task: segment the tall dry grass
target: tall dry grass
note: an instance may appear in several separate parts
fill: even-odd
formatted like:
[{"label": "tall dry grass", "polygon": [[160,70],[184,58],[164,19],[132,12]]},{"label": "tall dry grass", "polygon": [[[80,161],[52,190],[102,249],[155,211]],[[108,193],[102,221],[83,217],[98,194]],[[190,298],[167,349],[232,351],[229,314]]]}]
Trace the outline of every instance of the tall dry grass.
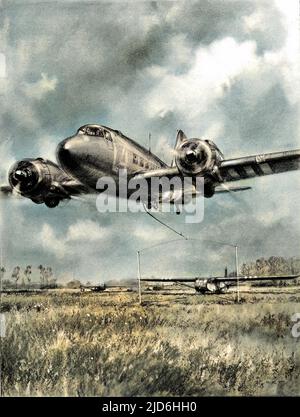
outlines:
[{"label": "tall dry grass", "polygon": [[137,305],[137,294],[106,294],[54,292],[43,295],[6,295],[0,309],[7,314],[7,335],[2,340],[2,380],[4,396],[119,396],[246,395],[300,395],[300,340],[291,336],[291,315],[300,311],[300,294],[283,291],[277,294],[263,293],[244,294],[241,305],[234,304],[232,293],[225,296],[157,295],[148,295],[144,306]]}]

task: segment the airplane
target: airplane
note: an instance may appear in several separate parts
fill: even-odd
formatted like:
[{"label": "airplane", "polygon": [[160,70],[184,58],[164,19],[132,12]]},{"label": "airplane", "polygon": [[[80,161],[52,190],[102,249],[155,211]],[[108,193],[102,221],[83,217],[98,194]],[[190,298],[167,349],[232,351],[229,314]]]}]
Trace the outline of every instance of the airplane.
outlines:
[{"label": "airplane", "polygon": [[87,291],[96,292],[103,292],[106,290],[112,290],[117,289],[115,290],[123,289],[119,291],[124,291],[131,292],[131,288],[127,287],[129,286],[121,285],[107,285],[104,283],[96,285],[81,285],[80,287],[80,291],[83,292]]},{"label": "airplane", "polygon": [[105,283],[97,285],[81,285],[80,287],[80,291],[83,292],[88,291],[88,290],[92,292],[101,292],[105,291],[107,287]]},{"label": "airplane", "polygon": [[230,286],[237,285],[237,283],[241,283],[262,281],[283,280],[291,280],[296,279],[300,277],[300,275],[292,275],[278,276],[274,275],[272,276],[261,276],[249,277],[245,276],[231,277],[223,276],[225,277],[204,277],[184,278],[186,277],[178,278],[141,278],[140,281],[143,282],[177,283],[192,288],[188,283],[193,283],[194,285],[195,291],[202,294],[211,293],[219,294],[224,293],[228,290]]},{"label": "airplane", "polygon": [[[217,193],[244,191],[252,188],[248,186],[234,186],[234,182],[251,178],[298,170],[300,165],[300,149],[227,159],[212,140],[195,138],[188,139],[182,130],[178,130],[172,163],[168,165],[152,152],[117,130],[98,124],[87,124],[79,128],[75,134],[65,139],[58,144],[56,154],[57,163],[40,157],[24,159],[15,163],[8,172],[8,185],[3,185],[0,189],[3,195],[17,194],[27,198],[37,204],[44,204],[50,208],[56,207],[61,201],[79,198],[81,195],[98,193],[97,186],[98,179],[104,176],[110,176],[117,181],[120,170],[127,169],[128,179],[145,179],[149,182],[153,178],[166,177],[170,179],[176,176],[195,179],[200,176],[204,181],[204,197],[211,198]],[[182,200],[182,196],[171,191],[168,196],[170,202],[176,204],[177,199]],[[198,196],[193,185],[193,189],[188,191],[192,197]],[[146,200],[147,208],[152,208],[152,201]],[[158,195],[158,202],[162,202],[162,196]]]}]

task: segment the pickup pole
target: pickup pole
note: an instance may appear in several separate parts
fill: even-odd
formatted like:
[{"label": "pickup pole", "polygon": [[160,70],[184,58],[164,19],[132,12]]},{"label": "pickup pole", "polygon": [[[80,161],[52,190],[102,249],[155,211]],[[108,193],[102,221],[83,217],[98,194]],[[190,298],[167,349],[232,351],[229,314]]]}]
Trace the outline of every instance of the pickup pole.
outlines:
[{"label": "pickup pole", "polygon": [[141,282],[141,278],[140,261],[140,251],[137,251],[137,259],[138,275],[138,285],[139,301],[140,306],[142,303],[142,299]]},{"label": "pickup pole", "polygon": [[[0,397],[3,397],[3,391],[2,374],[3,362],[2,353],[3,347],[2,336],[4,339],[5,335],[5,317],[3,313],[0,313]],[[0,241],[0,262],[1,266],[0,277],[0,307],[2,303],[2,291],[3,289],[2,284],[2,280],[4,273],[4,269],[2,271],[2,268],[4,268],[3,264],[3,252],[2,241]]]},{"label": "pickup pole", "polygon": [[239,246],[235,245],[235,267],[236,271],[237,285],[237,303],[241,302],[240,301],[240,294],[239,279],[238,262],[238,247]]}]

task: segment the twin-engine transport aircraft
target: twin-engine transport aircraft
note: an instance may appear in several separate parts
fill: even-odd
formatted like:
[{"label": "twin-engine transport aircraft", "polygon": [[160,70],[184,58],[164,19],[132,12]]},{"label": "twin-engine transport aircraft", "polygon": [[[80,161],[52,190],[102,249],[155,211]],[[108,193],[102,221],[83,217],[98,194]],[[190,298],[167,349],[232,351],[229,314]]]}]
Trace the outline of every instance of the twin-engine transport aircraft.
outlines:
[{"label": "twin-engine transport aircraft", "polygon": [[229,288],[231,286],[237,285],[237,283],[268,281],[292,280],[299,278],[299,275],[291,275],[279,276],[273,275],[275,276],[265,276],[247,277],[243,276],[235,277],[212,277],[178,278],[142,278],[139,280],[145,282],[176,283],[181,284],[190,287],[189,283],[193,283],[196,292],[203,294],[208,293],[213,293],[220,294],[226,292]]},{"label": "twin-engine transport aircraft", "polygon": [[[98,179],[105,176],[113,177],[117,182],[119,170],[127,169],[127,179],[148,179],[166,177],[170,179],[176,176],[193,178],[202,177],[204,181],[204,196],[208,198],[219,192],[242,191],[252,187],[246,186],[235,186],[231,184],[236,181],[261,176],[286,172],[299,169],[300,149],[230,159],[226,159],[213,141],[207,139],[189,138],[180,130],[178,131],[172,164],[169,166],[150,151],[124,135],[120,131],[100,125],[86,125],[79,128],[76,134],[63,140],[57,147],[57,163],[41,158],[25,159],[15,163],[9,172],[8,178],[9,184],[1,187],[2,193],[7,194],[14,192],[30,199],[36,204],[44,203],[49,207],[56,207],[60,201],[84,194],[97,193],[96,186]],[[170,193],[170,202],[176,204],[176,193]],[[194,189],[189,191],[193,198],[197,193]],[[161,202],[160,195],[157,200]]]}]

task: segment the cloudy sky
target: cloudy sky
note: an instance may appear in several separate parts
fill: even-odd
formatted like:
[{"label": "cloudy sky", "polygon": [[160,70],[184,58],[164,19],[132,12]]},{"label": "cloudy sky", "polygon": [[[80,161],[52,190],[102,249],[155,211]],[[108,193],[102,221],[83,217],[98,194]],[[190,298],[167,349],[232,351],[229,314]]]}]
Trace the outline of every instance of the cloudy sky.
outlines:
[{"label": "cloudy sky", "polygon": [[[11,1],[1,0],[0,5],[0,65],[1,183],[6,183],[8,167],[17,159],[42,156],[53,160],[57,143],[74,132],[83,124],[100,123],[118,129],[143,144],[147,144],[148,132],[152,133],[152,147],[159,156],[169,163],[177,129],[182,128],[189,137],[209,137],[215,141],[227,157],[299,148],[298,7],[298,0],[272,0],[128,1]],[[1,230],[3,253],[7,270],[16,264],[52,265],[58,277],[97,281],[112,278],[126,278],[136,276],[136,250],[177,238],[145,214],[99,214],[92,205],[72,201],[52,210],[25,200],[1,199]],[[233,267],[233,248],[211,244],[204,240],[219,240],[239,243],[241,261],[271,255],[294,256],[299,255],[300,221],[299,173],[295,173],[253,180],[253,190],[234,197],[222,195],[205,201],[204,221],[196,225],[187,225],[182,217],[162,213],[159,217],[187,235],[200,240],[196,242],[174,242],[143,252],[142,273],[148,274],[223,273],[224,264]]]}]

